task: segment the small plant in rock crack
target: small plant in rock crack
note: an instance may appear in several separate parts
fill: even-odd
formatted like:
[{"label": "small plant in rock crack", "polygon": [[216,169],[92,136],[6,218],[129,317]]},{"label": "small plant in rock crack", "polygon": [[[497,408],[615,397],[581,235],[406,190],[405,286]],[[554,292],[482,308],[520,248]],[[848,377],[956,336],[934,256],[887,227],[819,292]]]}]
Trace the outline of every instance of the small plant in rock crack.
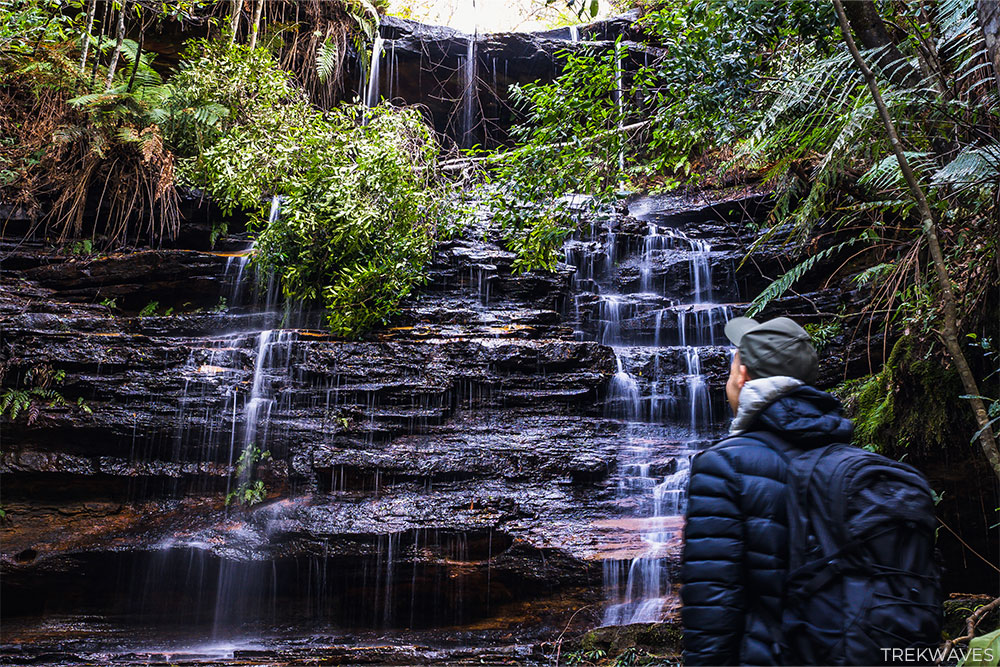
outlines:
[{"label": "small plant in rock crack", "polygon": [[[38,365],[28,370],[24,376],[23,386],[8,388],[0,396],[0,417],[13,421],[24,415],[27,425],[33,424],[41,414],[42,407],[47,404],[49,408],[70,404],[64,396],[52,386],[62,384],[65,377],[65,370],[53,370],[49,365]],[[90,415],[92,411],[80,396],[76,402],[76,408]],[[0,369],[1,378],[5,369]]]},{"label": "small plant in rock crack", "polygon": [[159,302],[154,300],[147,303],[139,312],[137,316],[141,318],[154,316],[159,306]]},{"label": "small plant in rock crack", "polygon": [[264,450],[254,445],[249,445],[241,454],[236,463],[234,473],[238,483],[236,487],[226,495],[225,503],[227,506],[234,503],[249,507],[259,503],[266,499],[267,491],[263,481],[252,479],[260,463],[272,459],[269,450]]},{"label": "small plant in rock crack", "polygon": [[76,242],[69,246],[68,249],[69,253],[73,255],[88,256],[94,253],[93,241],[90,239],[83,239]]},{"label": "small plant in rock crack", "polygon": [[565,657],[567,665],[595,665],[608,656],[605,650],[598,649],[587,651],[578,651],[567,653]]}]

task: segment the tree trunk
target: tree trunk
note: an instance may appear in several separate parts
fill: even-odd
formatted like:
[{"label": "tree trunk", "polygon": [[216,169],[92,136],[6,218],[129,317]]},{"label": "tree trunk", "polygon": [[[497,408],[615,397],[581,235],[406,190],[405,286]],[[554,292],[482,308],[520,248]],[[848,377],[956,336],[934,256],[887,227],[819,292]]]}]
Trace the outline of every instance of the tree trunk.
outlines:
[{"label": "tree trunk", "polygon": [[97,0],[90,0],[88,7],[86,18],[86,26],[82,38],[82,52],[79,70],[80,74],[84,75],[89,50],[90,42],[96,8]]},{"label": "tree trunk", "polygon": [[903,147],[876,83],[875,76],[862,57],[853,39],[842,0],[834,0],[834,4],[847,45],[869,88],[905,180],[916,202],[941,293],[944,316],[942,338],[945,346],[953,360],[967,394],[973,396],[970,400],[980,429],[979,440],[982,449],[996,476],[1000,480],[1000,454],[994,434],[990,426],[988,414],[975,379],[962,350],[958,337],[956,301],[940,245],[933,215],[926,198],[906,158]]},{"label": "tree trunk", "polygon": [[977,16],[983,32],[990,61],[999,87],[1000,87],[1000,4],[995,0],[977,0],[976,4]]},{"label": "tree trunk", "polygon": [[918,72],[914,69],[889,35],[875,5],[873,0],[851,0],[843,6],[847,21],[865,49],[882,49],[875,62],[876,68],[891,81],[897,85],[905,87],[915,87],[920,85],[921,78]]},{"label": "tree trunk", "polygon": [[252,49],[256,48],[260,24],[265,0],[256,0],[256,4],[254,9],[254,13],[251,26],[251,32],[249,44],[250,48]]},{"label": "tree trunk", "polygon": [[132,92],[137,72],[139,68],[141,60],[142,50],[144,39],[144,33],[145,27],[142,22],[141,9],[140,5],[140,13],[139,17],[140,31],[136,50],[135,59],[129,80],[127,90],[130,94]]},{"label": "tree trunk", "polygon": [[115,48],[112,54],[108,69],[108,73],[106,79],[106,90],[110,89],[121,52],[122,44],[125,37],[125,16],[127,5],[127,0],[123,0],[122,4],[119,9],[117,31],[117,39]]},{"label": "tree trunk", "polygon": [[232,0],[231,29],[231,43],[235,45],[240,22],[242,7],[242,0]]},{"label": "tree trunk", "polygon": [[96,76],[101,54],[100,49],[100,42],[105,36],[109,14],[108,5],[111,3],[104,3],[102,14],[101,26],[96,47],[95,57],[91,73],[91,88],[93,88],[96,82]]}]

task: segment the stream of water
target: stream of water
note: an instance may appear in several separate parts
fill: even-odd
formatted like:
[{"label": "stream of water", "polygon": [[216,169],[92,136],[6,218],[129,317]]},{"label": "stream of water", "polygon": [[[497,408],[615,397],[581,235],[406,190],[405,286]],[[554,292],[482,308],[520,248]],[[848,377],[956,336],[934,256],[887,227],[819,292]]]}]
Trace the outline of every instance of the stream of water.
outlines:
[{"label": "stream of water", "polygon": [[[714,302],[712,245],[677,228],[663,227],[650,219],[640,245],[622,244],[610,227],[568,244],[566,262],[577,266],[575,311],[581,335],[614,347],[618,370],[608,385],[607,415],[624,423],[618,458],[619,495],[625,518],[616,526],[637,536],[624,554],[604,559],[604,575],[607,604],[602,620],[607,625],[661,621],[676,603],[668,567],[671,555],[676,560],[691,454],[718,437],[725,409],[719,396],[712,396],[703,373],[702,356],[712,353],[715,359],[728,354],[721,330],[732,314],[731,306]],[[624,281],[618,265],[628,265],[638,270],[638,280]],[[595,303],[593,320],[580,316],[580,301]],[[668,266],[686,265],[687,277],[670,273]],[[632,213],[642,220],[647,212],[639,206]],[[687,290],[676,291],[686,277]]]}]

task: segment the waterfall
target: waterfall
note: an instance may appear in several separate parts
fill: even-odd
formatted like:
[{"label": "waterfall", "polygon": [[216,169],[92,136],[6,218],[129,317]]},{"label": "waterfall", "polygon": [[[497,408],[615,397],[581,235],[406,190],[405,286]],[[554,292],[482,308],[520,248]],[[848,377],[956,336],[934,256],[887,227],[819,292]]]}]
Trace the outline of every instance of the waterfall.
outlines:
[{"label": "waterfall", "polygon": [[610,383],[608,391],[609,414],[625,419],[634,421],[639,417],[641,406],[641,397],[638,384],[635,378],[625,370],[621,357],[616,350],[617,371]]},{"label": "waterfall", "polygon": [[569,28],[570,41],[574,43],[579,42],[579,27],[576,25],[570,25]]},{"label": "waterfall", "polygon": [[[619,453],[618,494],[627,512],[614,537],[615,551],[604,563],[606,605],[602,619],[605,625],[661,621],[677,602],[665,563],[679,547],[681,520],[685,507],[690,455],[721,432],[714,418],[713,395],[704,374],[705,347],[720,345],[724,323],[732,313],[728,306],[711,303],[715,293],[712,281],[713,250],[708,242],[649,220],[641,243],[620,242],[612,228],[603,235],[603,253],[608,259],[608,271],[594,271],[592,258],[601,253],[576,239],[567,250],[567,260],[577,267],[575,286],[581,290],[592,289],[590,320],[582,315],[577,319],[585,323],[584,332],[615,350],[616,370],[607,387],[605,414],[622,425]],[[639,280],[632,284],[635,291],[623,290],[613,267],[619,252],[624,266],[637,267]],[[664,276],[677,261],[686,262],[691,282],[666,280]],[[679,285],[688,290],[678,304],[662,292]],[[621,541],[626,539],[628,546],[623,552]]]},{"label": "waterfall", "polygon": [[367,85],[364,100],[366,108],[372,108],[377,106],[380,100],[380,64],[384,48],[384,38],[380,35],[376,34],[373,41],[370,63],[369,62]]},{"label": "waterfall", "polygon": [[476,61],[476,48],[477,36],[474,32],[467,40],[466,55],[463,64],[463,83],[461,139],[463,148],[471,148],[474,144],[474,128],[475,105],[477,100]]}]

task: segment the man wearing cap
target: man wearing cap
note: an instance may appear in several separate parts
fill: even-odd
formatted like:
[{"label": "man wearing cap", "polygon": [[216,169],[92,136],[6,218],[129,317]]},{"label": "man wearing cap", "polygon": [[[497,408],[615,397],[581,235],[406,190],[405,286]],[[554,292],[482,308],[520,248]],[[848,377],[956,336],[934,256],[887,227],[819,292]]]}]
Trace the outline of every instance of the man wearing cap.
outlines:
[{"label": "man wearing cap", "polygon": [[851,442],[852,424],[843,416],[840,402],[833,396],[811,386],[818,374],[818,358],[807,331],[784,316],[761,323],[741,316],[726,323],[725,334],[736,347],[725,392],[734,416],[729,436],[694,457],[691,468],[683,563],[681,572],[684,634],[684,663],[690,665],[759,665],[780,664],[782,602],[787,571],[788,534],[785,501],[787,464],[781,453],[753,435],[763,431],[776,435],[786,450],[806,450],[836,442]]}]

